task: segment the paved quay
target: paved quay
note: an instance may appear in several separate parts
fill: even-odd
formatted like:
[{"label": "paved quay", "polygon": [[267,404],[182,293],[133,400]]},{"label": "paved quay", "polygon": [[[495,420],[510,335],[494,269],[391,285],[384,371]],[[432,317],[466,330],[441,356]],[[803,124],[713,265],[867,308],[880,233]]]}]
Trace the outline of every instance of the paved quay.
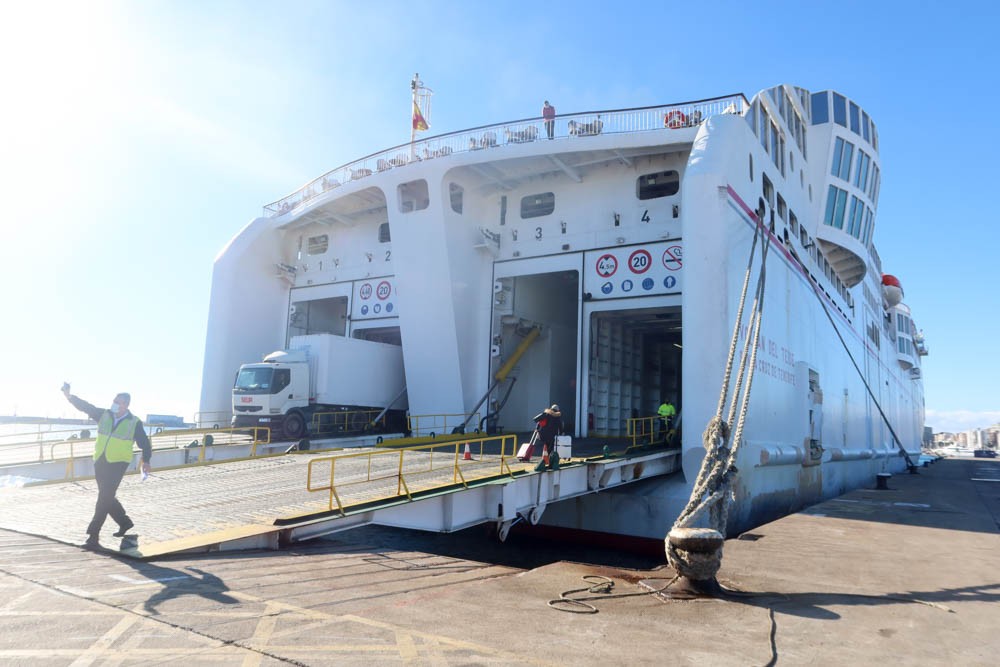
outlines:
[{"label": "paved quay", "polygon": [[[713,665],[817,664],[822,665],[993,665],[1000,646],[1000,464],[991,460],[949,459],[910,475],[892,477],[889,491],[859,490],[763,526],[727,543],[719,581],[740,594],[723,600],[680,600],[644,593],[666,584],[673,575],[668,568],[625,569],[604,563],[555,560],[528,567],[515,564],[526,543],[515,539],[503,545],[483,541],[470,552],[477,535],[449,536],[365,528],[278,551],[233,553],[143,561],[90,552],[46,538],[0,529],[0,664],[63,665],[211,664],[216,665],[658,665],[666,663]],[[587,587],[583,575],[603,575],[617,582],[611,594],[590,593],[597,614],[562,613],[546,605],[565,591]],[[21,507],[22,511],[44,512],[45,507]]]}]

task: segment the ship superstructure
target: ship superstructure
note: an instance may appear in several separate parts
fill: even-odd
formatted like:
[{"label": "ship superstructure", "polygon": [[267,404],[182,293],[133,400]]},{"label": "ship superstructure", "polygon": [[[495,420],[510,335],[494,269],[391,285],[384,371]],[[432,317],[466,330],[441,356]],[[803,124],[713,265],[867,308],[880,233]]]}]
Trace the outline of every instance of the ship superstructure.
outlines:
[{"label": "ship superstructure", "polygon": [[[773,241],[767,262],[767,296],[731,529],[738,530],[871,481],[876,472],[899,470],[905,465],[895,440],[914,455],[920,452],[924,410],[920,360],[926,349],[894,277],[885,277],[873,241],[881,175],[876,124],[859,104],[832,90],[816,93],[785,85],[757,93],[660,106],[558,115],[551,140],[541,118],[528,118],[441,135],[384,150],[333,170],[267,207],[220,252],[215,264],[201,402],[202,412],[228,410],[233,378],[240,365],[286,346],[294,335],[331,334],[401,345],[410,414],[473,414],[470,427],[526,431],[539,409],[557,402],[569,427],[577,436],[619,438],[632,418],[654,415],[661,400],[671,400],[680,411],[683,470],[669,477],[551,507],[545,520],[568,527],[662,538],[689,490],[703,455],[701,430],[714,413],[754,229]],[[535,338],[501,387],[493,378],[529,335]]]}]

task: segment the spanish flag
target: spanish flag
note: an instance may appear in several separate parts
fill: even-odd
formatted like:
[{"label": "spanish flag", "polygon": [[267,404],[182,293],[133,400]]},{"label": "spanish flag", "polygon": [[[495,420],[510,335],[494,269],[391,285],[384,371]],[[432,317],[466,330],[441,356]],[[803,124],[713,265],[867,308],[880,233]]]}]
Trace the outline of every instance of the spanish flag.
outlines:
[{"label": "spanish flag", "polygon": [[429,125],[428,124],[422,115],[415,100],[413,104],[412,126],[414,130],[421,131],[425,131],[429,129]]}]

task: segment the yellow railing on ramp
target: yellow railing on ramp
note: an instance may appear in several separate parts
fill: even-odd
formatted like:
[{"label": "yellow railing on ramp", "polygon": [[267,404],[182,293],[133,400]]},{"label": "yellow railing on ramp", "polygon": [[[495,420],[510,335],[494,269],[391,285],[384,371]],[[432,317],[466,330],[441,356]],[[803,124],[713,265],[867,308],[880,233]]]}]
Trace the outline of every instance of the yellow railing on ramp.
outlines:
[{"label": "yellow railing on ramp", "polygon": [[[517,436],[511,434],[471,438],[441,443],[387,450],[382,449],[313,459],[308,465],[307,488],[309,492],[329,492],[328,508],[345,514],[345,507],[361,502],[405,496],[412,500],[412,493],[459,484],[466,486],[470,480],[501,475],[512,475],[511,462],[516,460]],[[353,497],[350,502],[344,503],[349,492]]]}]

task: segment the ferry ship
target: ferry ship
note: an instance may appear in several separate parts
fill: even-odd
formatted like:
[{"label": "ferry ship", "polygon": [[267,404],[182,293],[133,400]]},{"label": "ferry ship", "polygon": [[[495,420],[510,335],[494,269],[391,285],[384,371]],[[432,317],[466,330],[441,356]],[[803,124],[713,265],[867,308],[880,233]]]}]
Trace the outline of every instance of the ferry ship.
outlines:
[{"label": "ferry ship", "polygon": [[[924,418],[921,359],[928,351],[905,302],[900,281],[884,271],[873,241],[881,181],[878,126],[861,105],[841,93],[778,85],[748,98],[742,94],[650,107],[605,110],[514,120],[414,140],[339,166],[265,208],[219,253],[214,266],[200,411],[229,411],[234,376],[241,365],[288,346],[293,336],[328,334],[401,345],[410,415],[463,414],[484,430],[530,431],[533,415],[553,403],[561,406],[565,428],[579,438],[620,438],[667,399],[678,409],[680,461],[675,473],[549,507],[543,520],[552,526],[662,539],[687,500],[704,456],[702,429],[714,415],[754,236],[769,242],[762,325],[729,525],[730,535],[862,485],[872,485],[877,473],[904,470],[908,455],[919,457]],[[495,378],[505,362],[524,351],[503,383]]]}]

